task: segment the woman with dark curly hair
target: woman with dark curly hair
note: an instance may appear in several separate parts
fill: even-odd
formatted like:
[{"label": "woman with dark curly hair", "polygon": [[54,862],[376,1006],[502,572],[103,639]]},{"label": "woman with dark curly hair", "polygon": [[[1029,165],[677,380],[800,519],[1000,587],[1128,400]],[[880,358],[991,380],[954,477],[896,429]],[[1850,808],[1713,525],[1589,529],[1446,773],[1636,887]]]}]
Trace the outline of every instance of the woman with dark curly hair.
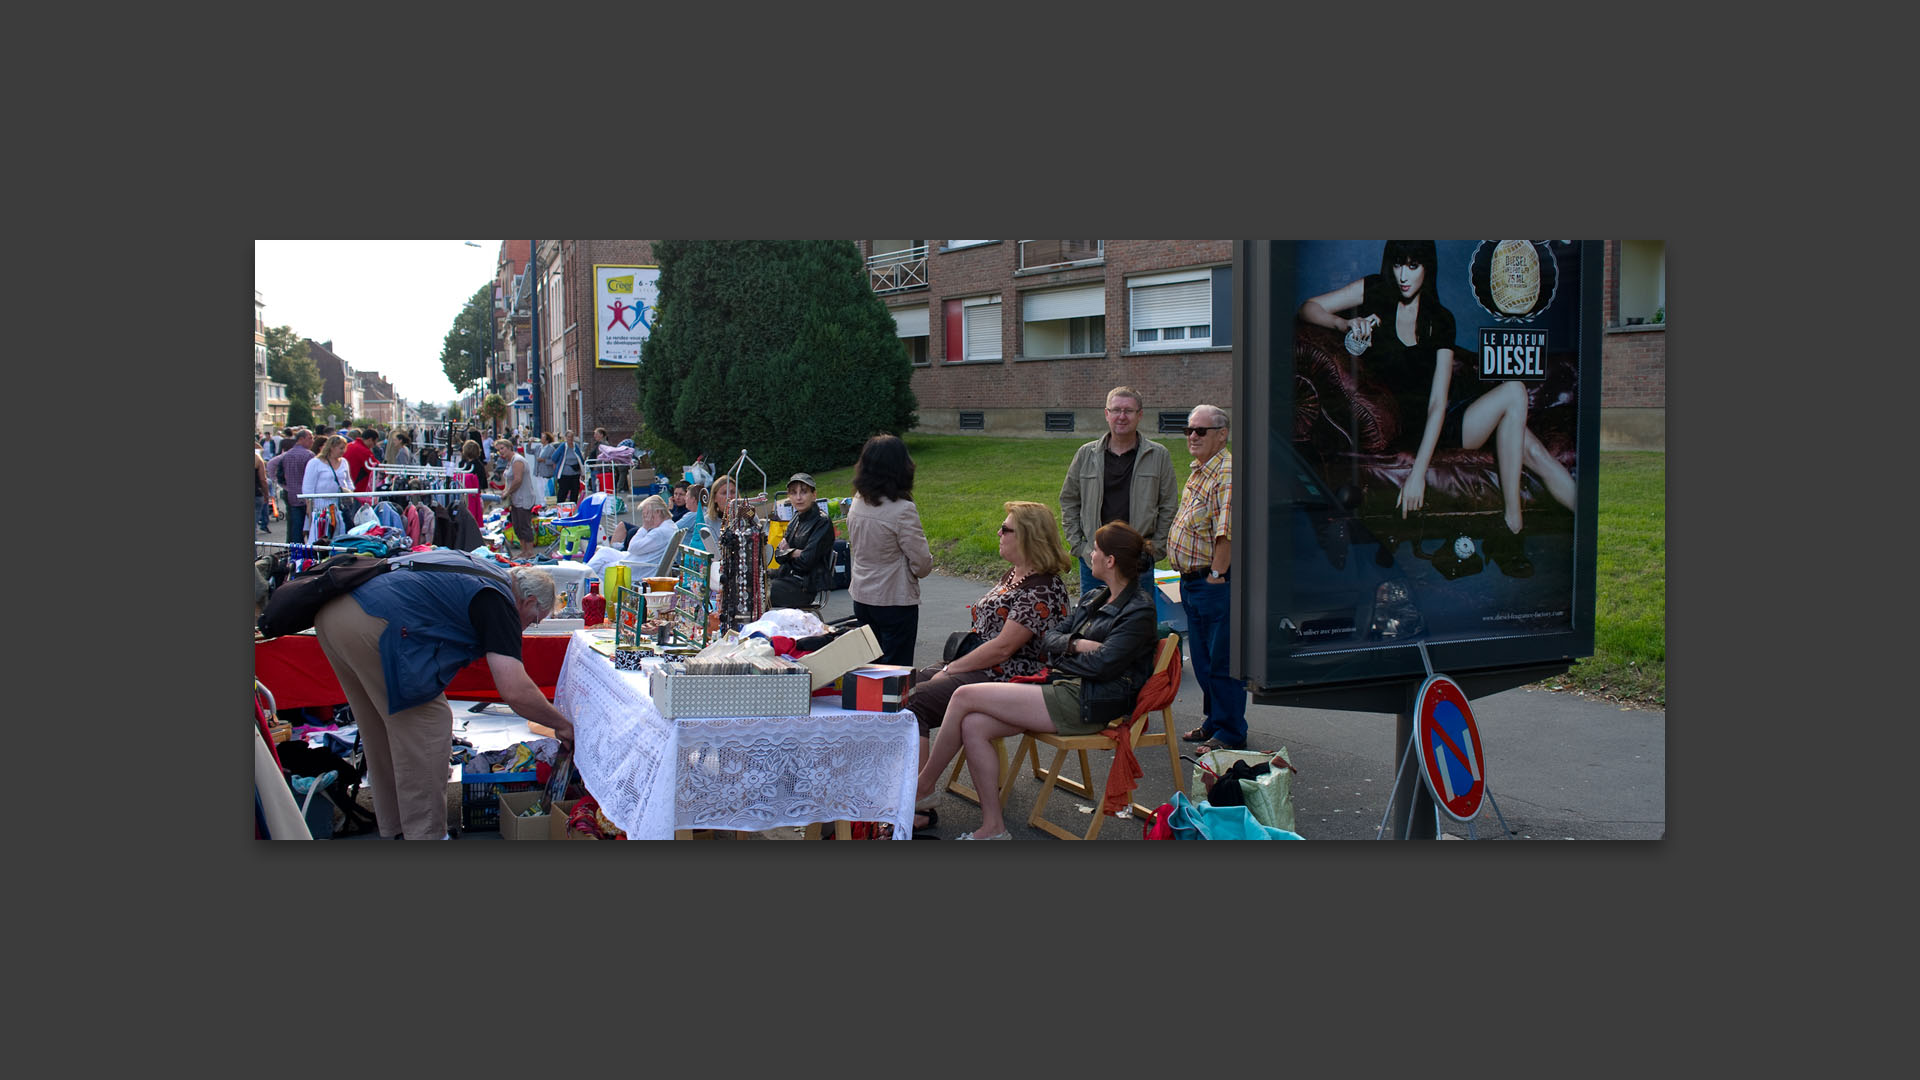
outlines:
[{"label": "woman with dark curly hair", "polygon": [[[1459,384],[1453,381],[1455,319],[1437,298],[1437,254],[1434,240],[1392,240],[1384,245],[1380,272],[1302,302],[1297,315],[1304,321],[1344,333],[1347,349],[1374,379],[1393,391],[1404,432],[1413,430],[1412,418],[1423,417],[1418,444],[1402,444],[1414,453],[1413,464],[1396,503],[1403,517],[1423,509],[1427,469],[1439,443],[1475,450],[1493,438],[1509,542],[1489,546],[1504,572],[1524,577],[1532,568],[1516,541],[1522,527],[1520,472],[1523,467],[1537,475],[1552,497],[1571,510],[1578,493],[1572,476],[1526,426],[1528,400],[1525,385],[1515,380],[1487,383],[1471,374]],[[1349,318],[1335,313],[1351,310]]]},{"label": "woman with dark curly hair", "polygon": [[915,467],[902,440],[893,435],[877,435],[866,441],[856,465],[853,483],[855,494],[845,518],[850,560],[849,593],[856,617],[873,629],[883,651],[878,663],[912,666],[918,629],[919,581],[933,571],[933,559],[916,506],[910,499]]}]

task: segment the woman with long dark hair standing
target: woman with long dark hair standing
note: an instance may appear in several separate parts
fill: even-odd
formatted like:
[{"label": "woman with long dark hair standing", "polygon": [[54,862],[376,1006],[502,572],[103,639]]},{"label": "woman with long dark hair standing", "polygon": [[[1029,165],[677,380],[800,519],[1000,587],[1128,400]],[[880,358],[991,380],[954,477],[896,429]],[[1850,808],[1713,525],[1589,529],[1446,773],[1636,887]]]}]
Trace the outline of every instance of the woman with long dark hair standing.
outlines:
[{"label": "woman with long dark hair standing", "polygon": [[855,496],[845,517],[850,561],[849,593],[856,617],[873,629],[883,651],[878,663],[913,666],[918,627],[920,591],[919,580],[932,573],[933,559],[916,506],[911,498],[915,467],[902,440],[893,435],[877,435],[866,441],[856,465],[853,484]]}]

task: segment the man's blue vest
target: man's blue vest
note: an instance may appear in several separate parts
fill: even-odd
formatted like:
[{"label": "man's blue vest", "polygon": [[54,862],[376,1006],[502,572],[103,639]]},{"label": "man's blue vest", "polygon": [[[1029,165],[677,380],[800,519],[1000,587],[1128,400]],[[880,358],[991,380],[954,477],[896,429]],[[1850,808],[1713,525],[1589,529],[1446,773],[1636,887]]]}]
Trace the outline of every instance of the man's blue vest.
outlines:
[{"label": "man's blue vest", "polygon": [[397,569],[371,579],[351,594],[368,615],[388,621],[379,643],[391,714],[431,701],[441,693],[462,668],[483,654],[469,615],[469,605],[480,589],[494,588],[513,603],[512,590],[503,584],[469,575]]}]

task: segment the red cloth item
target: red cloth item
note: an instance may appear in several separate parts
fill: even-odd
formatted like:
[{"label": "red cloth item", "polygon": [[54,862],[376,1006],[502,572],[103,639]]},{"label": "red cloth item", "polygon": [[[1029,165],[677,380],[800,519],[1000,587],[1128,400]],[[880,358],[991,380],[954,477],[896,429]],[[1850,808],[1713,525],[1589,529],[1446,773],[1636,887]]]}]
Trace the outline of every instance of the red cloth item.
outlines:
[{"label": "red cloth item", "polygon": [[1131,723],[1123,723],[1106,729],[1100,733],[1115,741],[1115,760],[1108,776],[1101,809],[1104,814],[1116,815],[1129,806],[1131,795],[1143,773],[1131,746]]},{"label": "red cloth item", "polygon": [[796,643],[794,638],[778,635],[769,636],[769,642],[776,654],[784,656],[791,656],[795,648]]},{"label": "red cloth item", "polygon": [[[347,699],[314,635],[296,634],[255,642],[254,676],[273,693],[277,707],[287,709],[342,704]],[[550,701],[553,697],[569,639],[568,634],[523,635],[521,657],[529,676]],[[449,698],[474,701],[502,701],[483,656],[461,670],[444,691]]]}]

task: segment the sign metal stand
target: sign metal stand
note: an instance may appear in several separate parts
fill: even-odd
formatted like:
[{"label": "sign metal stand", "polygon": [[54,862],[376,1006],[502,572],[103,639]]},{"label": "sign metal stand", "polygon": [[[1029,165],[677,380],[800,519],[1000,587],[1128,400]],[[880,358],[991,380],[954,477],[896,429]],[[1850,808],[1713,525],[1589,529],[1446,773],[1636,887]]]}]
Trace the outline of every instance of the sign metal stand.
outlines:
[{"label": "sign metal stand", "polygon": [[[1394,775],[1388,807],[1376,832],[1376,840],[1388,837],[1388,818],[1393,818],[1393,835],[1400,839],[1412,839],[1419,828],[1419,838],[1432,839],[1439,836],[1439,812],[1444,809],[1450,817],[1467,824],[1470,838],[1478,839],[1476,825],[1481,795],[1492,804],[1505,836],[1513,835],[1484,776],[1483,756],[1464,694],[1448,676],[1435,674],[1424,642],[1416,642],[1427,678],[1414,696],[1412,709],[1397,716],[1396,740],[1404,748]],[[1419,744],[1438,740],[1467,771],[1471,781],[1466,791],[1457,791],[1451,783],[1448,765]],[[1463,724],[1458,733],[1451,735],[1432,720],[1436,702],[1448,705]],[[1401,788],[1412,760],[1420,779],[1408,782],[1404,795]],[[1435,773],[1441,777],[1436,791]]]}]

